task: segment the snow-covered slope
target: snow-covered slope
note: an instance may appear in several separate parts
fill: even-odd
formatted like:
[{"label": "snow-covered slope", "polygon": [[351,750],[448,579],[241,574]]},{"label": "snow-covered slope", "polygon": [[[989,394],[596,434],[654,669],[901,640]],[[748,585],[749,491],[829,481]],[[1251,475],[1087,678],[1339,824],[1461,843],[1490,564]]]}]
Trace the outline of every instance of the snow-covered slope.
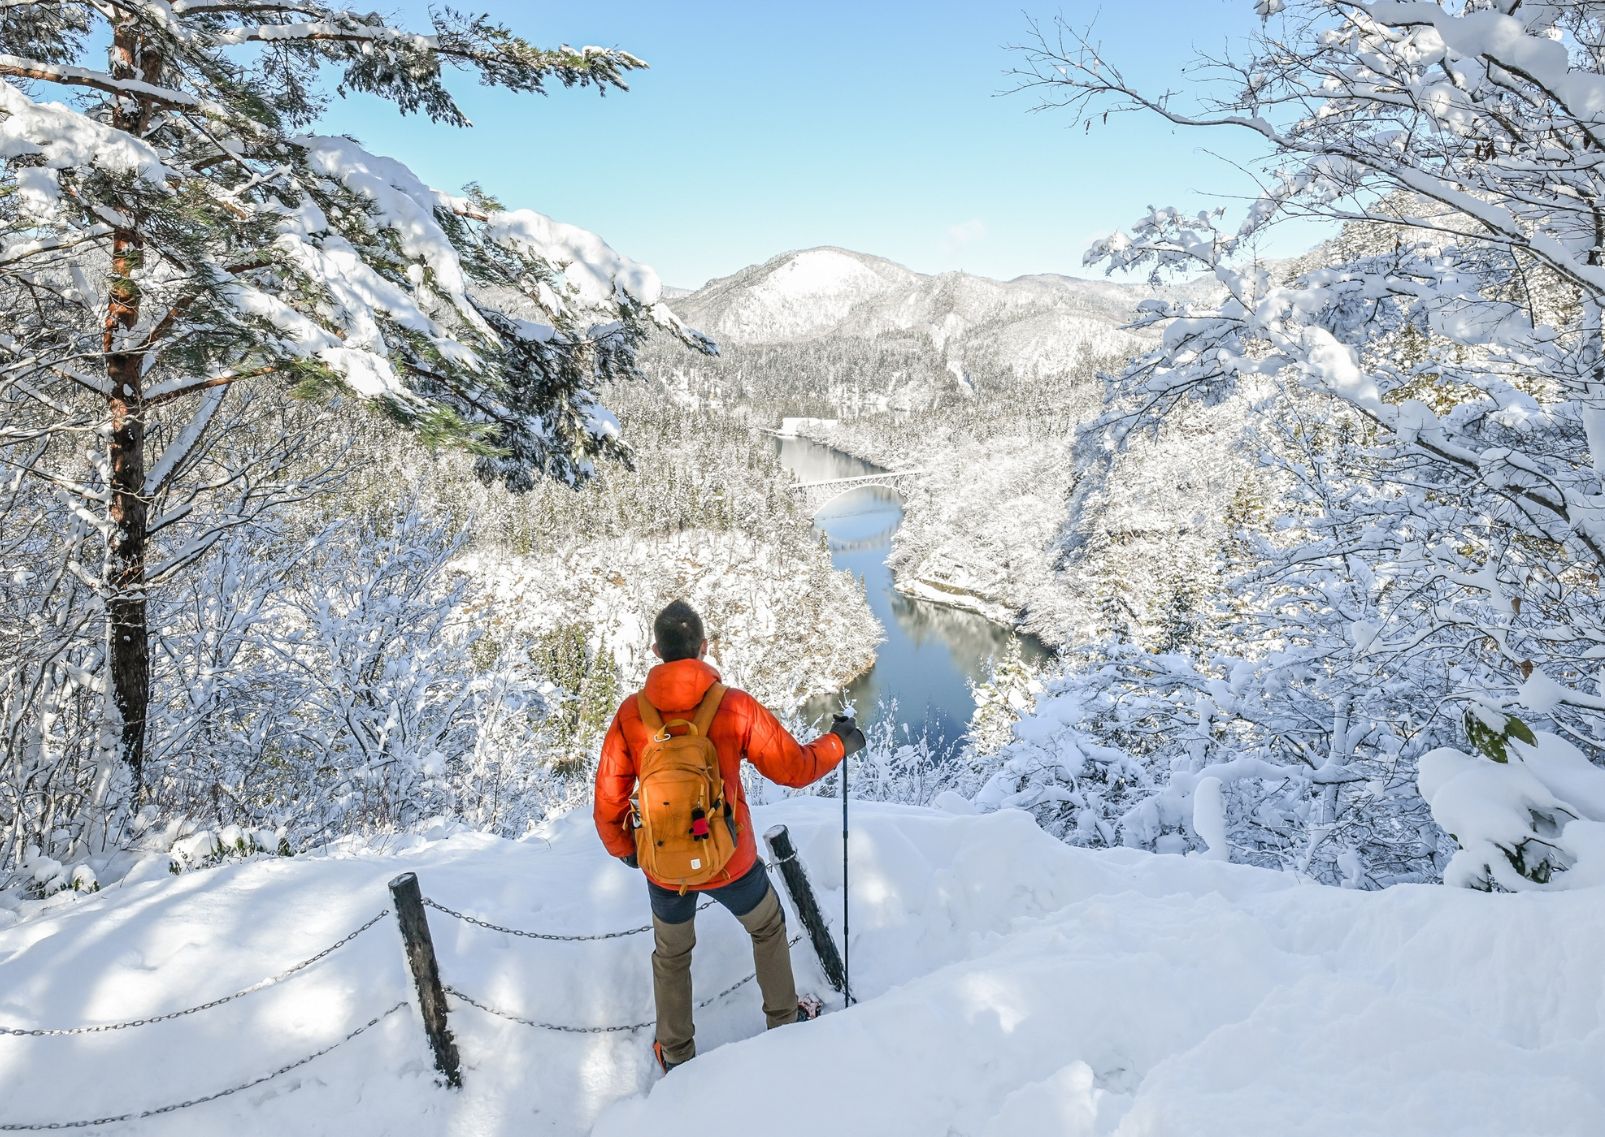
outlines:
[{"label": "snow-covered slope", "polygon": [[1104,352],[1130,349],[1141,341],[1117,329],[1131,319],[1135,305],[1153,292],[1150,288],[1052,275],[1023,276],[1006,282],[955,272],[932,275],[920,274],[886,259],[829,246],[786,253],[711,282],[675,303],[678,314],[723,343],[774,344],[828,337],[871,338],[908,332],[929,339],[939,352],[962,345],[977,356],[1030,375],[1067,368],[1084,348]]},{"label": "snow-covered slope", "polygon": [[[460,1135],[706,1133],[713,1108],[721,1129],[776,1134],[1271,1137],[1592,1137],[1605,1130],[1605,974],[1597,965],[1605,927],[1605,891],[1493,896],[1426,885],[1363,893],[1301,885],[1288,876],[1198,859],[1066,848],[1013,811],[974,818],[904,807],[861,807],[854,816],[853,957],[860,1006],[766,1036],[752,986],[716,997],[751,968],[741,929],[720,910],[701,915],[696,962],[701,1057],[662,1081],[650,1066],[647,1032],[559,1033],[508,1022],[454,1001],[450,1018],[464,1060],[464,1089],[436,1088],[415,1011],[408,1006],[332,1052],[253,1089],[167,1115],[90,1130],[118,1134]],[[160,870],[0,932],[0,1025],[20,1028],[103,1022],[164,1012],[243,987],[308,957],[387,905],[386,879],[408,869],[439,902],[520,928],[591,933],[643,924],[647,907],[640,877],[605,856],[581,813],[522,843],[471,835],[409,840],[382,855],[261,861],[169,878]],[[80,1120],[152,1108],[239,1084],[327,1046],[407,996],[398,938],[388,916],[348,945],[284,982],[202,1013],[150,1026],[74,1037],[0,1037],[0,1125]],[[430,913],[444,981],[496,1008],[551,1023],[602,1026],[651,1018],[647,937],[567,944],[515,939],[435,913]],[[839,814],[831,801],[801,798],[759,808],[758,824],[788,823],[829,912],[839,911]],[[800,977],[819,984],[805,945],[797,947]]]}]

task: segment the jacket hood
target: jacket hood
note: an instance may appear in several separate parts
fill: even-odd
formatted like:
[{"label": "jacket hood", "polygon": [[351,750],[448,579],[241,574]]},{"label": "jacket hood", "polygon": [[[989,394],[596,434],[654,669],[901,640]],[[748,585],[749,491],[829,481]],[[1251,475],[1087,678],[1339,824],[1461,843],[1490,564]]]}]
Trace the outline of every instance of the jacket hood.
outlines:
[{"label": "jacket hood", "polygon": [[685,711],[695,708],[712,685],[720,679],[719,671],[699,659],[685,659],[658,664],[649,671],[643,690],[649,703],[661,713],[665,711]]}]

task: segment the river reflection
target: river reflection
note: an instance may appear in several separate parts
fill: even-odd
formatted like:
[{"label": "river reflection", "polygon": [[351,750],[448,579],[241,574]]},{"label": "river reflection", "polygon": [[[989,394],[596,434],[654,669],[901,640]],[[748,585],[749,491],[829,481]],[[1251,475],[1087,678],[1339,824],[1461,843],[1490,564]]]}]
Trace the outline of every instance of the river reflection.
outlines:
[{"label": "river reflection", "polygon": [[[869,606],[886,633],[874,667],[839,696],[813,700],[801,709],[807,718],[827,718],[844,697],[853,702],[866,723],[880,703],[896,702],[898,717],[915,736],[925,729],[935,745],[946,745],[963,735],[975,706],[967,682],[984,675],[988,659],[1017,643],[1027,661],[1044,662],[1050,655],[1040,643],[975,614],[897,593],[886,560],[903,513],[900,497],[888,488],[857,488],[828,504],[815,518],[815,524],[826,533],[835,565],[864,580]],[[810,482],[875,473],[877,467],[806,439],[779,439],[781,463],[800,481]]]}]

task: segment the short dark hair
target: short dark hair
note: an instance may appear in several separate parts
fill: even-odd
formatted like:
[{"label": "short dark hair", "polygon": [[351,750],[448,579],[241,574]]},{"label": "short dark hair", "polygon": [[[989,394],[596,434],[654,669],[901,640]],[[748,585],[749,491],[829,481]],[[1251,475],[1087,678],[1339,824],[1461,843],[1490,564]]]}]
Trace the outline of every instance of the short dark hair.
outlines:
[{"label": "short dark hair", "polygon": [[698,613],[682,600],[676,600],[664,608],[655,619],[653,628],[655,640],[660,657],[666,662],[694,658],[698,655],[705,637],[704,625]]}]

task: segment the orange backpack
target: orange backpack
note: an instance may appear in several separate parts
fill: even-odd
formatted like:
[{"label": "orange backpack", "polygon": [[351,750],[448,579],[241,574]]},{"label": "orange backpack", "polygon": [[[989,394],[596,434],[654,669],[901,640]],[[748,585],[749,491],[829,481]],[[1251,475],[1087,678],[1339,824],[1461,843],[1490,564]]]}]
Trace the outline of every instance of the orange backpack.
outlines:
[{"label": "orange backpack", "polygon": [[683,889],[709,881],[723,869],[737,850],[736,826],[730,804],[726,800],[717,752],[708,732],[726,688],[717,682],[711,686],[689,720],[677,717],[666,723],[642,693],[637,698],[638,709],[651,737],[638,762],[634,828],[639,865],[657,882]]}]

